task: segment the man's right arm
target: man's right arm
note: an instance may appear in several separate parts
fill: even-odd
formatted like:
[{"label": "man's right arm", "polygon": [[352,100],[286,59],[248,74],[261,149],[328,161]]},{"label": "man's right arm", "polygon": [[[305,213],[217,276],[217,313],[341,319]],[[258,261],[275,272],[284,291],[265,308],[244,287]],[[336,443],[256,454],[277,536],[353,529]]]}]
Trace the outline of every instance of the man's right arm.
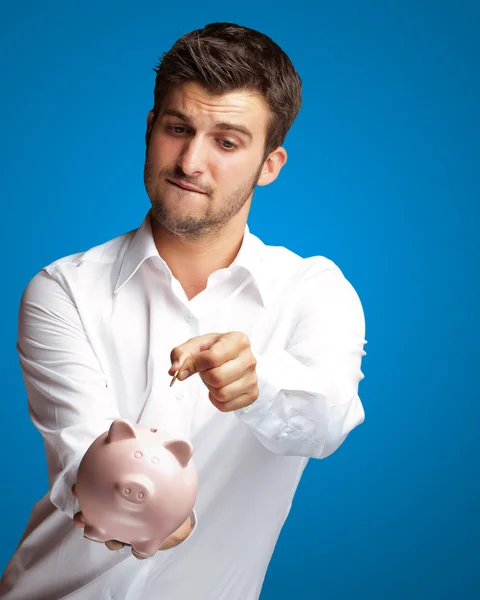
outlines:
[{"label": "man's right arm", "polygon": [[29,283],[22,297],[19,312],[17,349],[28,398],[29,413],[34,425],[43,437],[46,455],[51,502],[72,519],[78,508],[78,504],[71,491],[76,479],[79,464],[89,446],[98,436],[107,431],[113,421],[119,417],[118,408],[107,386],[106,378],[87,336],[76,306],[59,278],[42,270]]},{"label": "man's right arm", "polygon": [[[29,283],[22,297],[19,314],[17,349],[28,397],[28,408],[33,423],[43,437],[46,453],[51,502],[72,519],[75,525],[83,528],[82,517],[75,493],[75,489],[78,467],[86,451],[96,438],[109,429],[112,422],[120,416],[118,407],[107,385],[106,378],[87,336],[75,303],[59,280],[42,270]],[[196,518],[194,510],[192,516],[176,531],[164,541],[159,549],[166,550],[181,543],[192,536],[196,528]],[[118,550],[124,545],[113,540],[105,544],[110,550]]]}]

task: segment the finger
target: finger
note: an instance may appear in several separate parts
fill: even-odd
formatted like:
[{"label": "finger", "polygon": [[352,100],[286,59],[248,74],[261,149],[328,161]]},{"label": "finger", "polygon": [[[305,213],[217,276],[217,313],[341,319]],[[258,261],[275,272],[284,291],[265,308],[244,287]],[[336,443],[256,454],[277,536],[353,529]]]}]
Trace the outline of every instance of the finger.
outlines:
[{"label": "finger", "polygon": [[187,342],[176,347],[171,351],[170,356],[171,366],[168,373],[173,376],[175,372],[179,369],[188,357],[204,350],[210,347],[210,346],[217,338],[224,334],[214,333],[209,333],[189,339]]},{"label": "finger", "polygon": [[[183,381],[187,376],[196,373],[201,373],[221,366],[230,361],[235,360],[241,357],[241,361],[245,360],[247,353],[244,353],[243,341],[241,337],[229,333],[223,335],[213,342],[209,348],[188,357],[180,368],[179,379]],[[188,375],[182,375],[182,370],[188,370]]]},{"label": "finger", "polygon": [[110,550],[113,551],[119,550],[123,548],[124,544],[118,541],[114,540],[110,540],[105,542],[106,547]]},{"label": "finger", "polygon": [[[222,388],[235,382],[241,380],[246,387],[255,383],[257,378],[256,373],[256,360],[252,353],[248,350],[244,350],[236,357],[210,369],[200,370],[200,374],[203,381],[207,386],[209,385],[215,388]],[[218,359],[213,358],[212,363]]]},{"label": "finger", "polygon": [[179,545],[180,541],[173,536],[170,536],[163,541],[159,548],[160,551],[162,551],[170,549],[175,546]]},{"label": "finger", "polygon": [[71,489],[71,492],[74,497],[76,497],[77,493],[76,495],[76,483],[74,483]]},{"label": "finger", "polygon": [[257,391],[257,379],[255,374],[248,373],[231,383],[218,388],[217,383],[213,385],[206,382],[205,379],[206,374],[211,372],[206,372],[202,374],[202,379],[205,385],[215,400],[219,402],[229,402],[234,400],[245,394],[252,394],[252,402],[256,391]]},{"label": "finger", "polygon": [[85,520],[81,511],[75,514],[73,518],[74,524],[78,527],[83,529],[85,526]]},{"label": "finger", "polygon": [[225,412],[225,413],[241,409],[250,405],[255,401],[252,398],[251,394],[244,394],[239,397],[227,402],[217,401],[209,392],[209,399],[212,404],[221,412]]}]

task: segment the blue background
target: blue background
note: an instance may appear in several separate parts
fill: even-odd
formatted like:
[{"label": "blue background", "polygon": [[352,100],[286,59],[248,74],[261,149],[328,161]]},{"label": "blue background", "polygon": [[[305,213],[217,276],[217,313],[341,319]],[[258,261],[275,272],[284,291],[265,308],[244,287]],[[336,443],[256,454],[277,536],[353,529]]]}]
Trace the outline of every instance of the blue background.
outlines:
[{"label": "blue background", "polygon": [[156,60],[180,35],[214,21],[231,21],[257,29],[272,37],[290,56],[304,82],[304,106],[285,143],[290,159],[277,181],[255,193],[249,220],[250,229],[267,243],[284,245],[303,256],[323,254],[336,262],[359,293],[368,323],[360,393],[367,419],[332,457],[309,463],[267,574],[261,600],[290,598],[381,599],[471,599],[480,597],[478,425],[479,421],[478,360],[478,297],[480,8],[477,2],[380,1],[267,3],[244,1],[229,9],[225,3],[116,2],[3,2],[0,9],[1,135],[1,251],[3,270],[1,349],[3,388],[1,407],[1,524],[0,573],[15,549],[34,503],[48,490],[42,438],[31,424],[15,346],[18,307],[22,290],[38,270],[55,259],[99,244],[138,226],[149,206],[143,183],[145,118],[152,104]]}]

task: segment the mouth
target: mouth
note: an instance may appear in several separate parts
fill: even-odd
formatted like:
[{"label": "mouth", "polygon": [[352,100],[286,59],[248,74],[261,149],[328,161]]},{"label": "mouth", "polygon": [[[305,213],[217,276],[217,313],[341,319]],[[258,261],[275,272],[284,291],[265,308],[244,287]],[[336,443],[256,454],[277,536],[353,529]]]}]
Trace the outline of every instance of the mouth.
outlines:
[{"label": "mouth", "polygon": [[198,189],[183,183],[175,180],[167,179],[168,180],[166,181],[175,186],[185,190],[188,191],[200,194],[205,194],[205,193]]}]

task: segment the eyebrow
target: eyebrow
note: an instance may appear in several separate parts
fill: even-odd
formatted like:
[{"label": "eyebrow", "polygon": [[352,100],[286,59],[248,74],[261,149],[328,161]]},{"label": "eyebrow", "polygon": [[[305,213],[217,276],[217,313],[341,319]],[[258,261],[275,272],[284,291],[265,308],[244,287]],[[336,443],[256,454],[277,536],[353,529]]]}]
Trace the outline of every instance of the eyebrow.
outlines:
[{"label": "eyebrow", "polygon": [[[249,129],[242,125],[229,122],[222,122],[216,124],[214,128],[225,131],[236,131],[245,135],[252,140],[253,136]],[[182,120],[189,125],[194,125],[190,117],[180,111],[173,109],[165,109],[163,116],[173,116],[178,118]]]}]

